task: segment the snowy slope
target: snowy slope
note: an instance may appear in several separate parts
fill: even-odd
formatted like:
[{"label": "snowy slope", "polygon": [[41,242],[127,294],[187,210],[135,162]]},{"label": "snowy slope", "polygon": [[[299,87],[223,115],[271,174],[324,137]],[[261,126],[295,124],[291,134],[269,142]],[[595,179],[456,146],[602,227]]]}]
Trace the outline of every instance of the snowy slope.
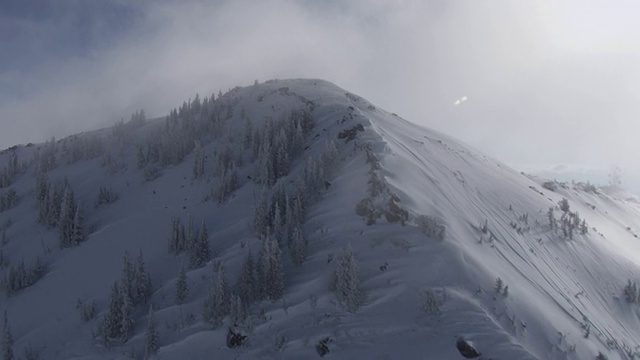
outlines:
[{"label": "snowy slope", "polygon": [[[0,301],[0,311],[7,311],[17,355],[30,348],[43,359],[86,359],[141,358],[144,352],[147,308],[136,308],[134,336],[125,343],[104,347],[98,336],[100,318],[106,311],[111,283],[120,279],[123,253],[134,257],[142,250],[153,282],[152,303],[159,326],[159,359],[252,358],[316,358],[316,342],[330,336],[330,358],[407,359],[463,359],[454,344],[460,336],[473,343],[484,359],[593,359],[600,351],[611,359],[631,359],[640,343],[639,307],[626,301],[621,292],[628,279],[640,279],[640,208],[638,199],[621,191],[592,193],[579,186],[560,186],[553,192],[542,187],[543,179],[530,178],[441,134],[418,126],[322,80],[280,80],[232,90],[216,100],[225,119],[220,125],[223,136],[202,135],[205,170],[204,179],[193,179],[194,152],[190,152],[180,163],[163,167],[159,177],[148,182],[136,162],[137,147],[164,126],[165,119],[151,120],[119,137],[110,128],[77,136],[81,138],[101,138],[104,145],[100,156],[67,164],[61,141],[57,155],[58,166],[46,174],[51,181],[67,179],[85,210],[88,225],[93,231],[80,246],[64,249],[58,248],[58,232],[37,223],[38,207],[34,194],[36,179],[36,149],[46,145],[24,146],[0,154],[0,168],[5,167],[14,151],[27,169],[9,186],[18,193],[18,205],[0,214],[0,226],[11,219],[2,253],[16,263],[23,259],[30,265],[39,255],[47,265],[46,275],[33,285]],[[323,176],[327,186],[310,196],[303,232],[309,243],[307,260],[298,268],[284,251],[284,298],[257,302],[250,307],[251,321],[237,327],[250,336],[246,346],[231,350],[224,344],[228,326],[213,328],[202,320],[203,300],[220,263],[234,283],[248,247],[256,256],[261,244],[252,228],[254,207],[263,187],[255,181],[256,162],[248,148],[242,155],[245,163],[239,167],[239,188],[221,205],[208,197],[220,181],[214,160],[228,144],[241,143],[247,118],[257,127],[302,109],[308,111],[316,124],[304,138],[304,151],[280,181],[289,190],[304,173],[306,158],[321,156],[330,140],[337,145],[338,163]],[[185,222],[189,216],[207,225],[213,257],[205,267],[188,270],[189,297],[184,305],[175,305],[175,283],[180,267],[188,265],[188,257],[166,252],[172,217],[180,216]],[[329,287],[337,257],[347,247],[353,249],[359,264],[364,303],[356,312],[348,312]],[[550,228],[547,212],[564,197],[588,224],[588,234],[573,233],[573,240]],[[82,322],[76,306],[78,299],[97,302],[98,319]],[[370,210],[381,211],[372,225],[356,212],[356,206],[369,197]],[[110,187],[120,198],[113,203],[94,206],[100,187]],[[445,228],[442,239],[424,233],[424,216]],[[407,212],[407,221],[393,221],[394,206]],[[497,277],[508,287],[508,295],[494,291]],[[382,189],[372,196],[372,178]],[[107,151],[115,166],[104,165]]]}]

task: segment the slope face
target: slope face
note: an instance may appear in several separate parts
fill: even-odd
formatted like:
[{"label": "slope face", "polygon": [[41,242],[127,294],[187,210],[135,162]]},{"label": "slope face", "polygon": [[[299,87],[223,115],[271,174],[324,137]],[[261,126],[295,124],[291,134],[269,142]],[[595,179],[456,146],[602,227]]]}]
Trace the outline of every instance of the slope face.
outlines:
[{"label": "slope face", "polygon": [[[529,178],[445,136],[407,122],[334,85],[320,80],[283,80],[234,89],[224,95],[187,103],[164,119],[146,121],[137,117],[128,123],[42,145],[17,147],[0,155],[6,181],[0,195],[15,191],[18,201],[0,214],[5,236],[3,278],[23,259],[29,268],[39,255],[45,266],[42,279],[0,301],[0,310],[8,313],[16,354],[29,350],[47,359],[142,357],[145,351],[148,317],[146,304],[133,308],[133,327],[124,339],[104,339],[102,323],[109,313],[109,292],[114,281],[122,282],[123,254],[133,259],[141,251],[153,285],[149,300],[158,325],[157,358],[308,358],[317,356],[318,344],[325,337],[332,358],[462,358],[454,344],[462,336],[488,359],[589,359],[601,352],[611,359],[632,359],[640,333],[637,305],[627,303],[621,292],[628,279],[639,279],[636,231],[640,226],[640,207],[629,196],[587,192],[582,186],[559,186],[553,191],[542,187],[543,180]],[[244,304],[249,316],[241,321],[228,316],[213,325],[203,319],[203,307],[225,271],[233,291],[249,248],[257,259],[264,249],[264,232],[274,237],[280,230],[284,293]],[[66,181],[84,210],[88,237],[78,246],[60,248],[60,226],[48,226],[37,220],[42,209],[38,174],[45,176],[52,189]],[[204,222],[212,252],[202,265],[194,265],[190,251],[167,251],[175,217],[187,225],[191,216],[194,232]],[[353,307],[331,290],[335,268],[346,248],[353,252],[358,264],[361,296]],[[287,224],[294,222],[286,214],[303,214],[297,223],[306,245],[301,258],[292,243]],[[232,350],[224,344],[228,325],[249,336],[246,345]],[[563,219],[576,219],[575,212],[588,224],[588,232],[582,235],[577,224],[571,240],[563,235]],[[176,305],[176,282],[181,268],[185,268],[188,293],[182,304]],[[96,317],[84,322],[76,306],[80,300],[80,311],[95,300]],[[565,213],[556,205],[565,197],[571,208]],[[293,211],[298,198],[304,211]]]}]

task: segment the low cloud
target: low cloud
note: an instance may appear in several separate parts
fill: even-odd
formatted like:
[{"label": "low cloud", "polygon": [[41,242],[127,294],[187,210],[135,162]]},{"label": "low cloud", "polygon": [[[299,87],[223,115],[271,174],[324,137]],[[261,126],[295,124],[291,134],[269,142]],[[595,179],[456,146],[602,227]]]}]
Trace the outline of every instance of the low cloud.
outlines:
[{"label": "low cloud", "polygon": [[[26,66],[1,56],[0,60],[11,64],[0,69],[0,148],[17,142],[40,141],[109,125],[142,107],[151,116],[161,116],[197,93],[205,95],[232,87],[275,78],[313,77],[327,79],[405,118],[452,135],[497,158],[517,166],[556,163],[579,163],[607,167],[614,162],[630,173],[640,173],[640,165],[636,164],[637,143],[640,84],[638,27],[633,19],[640,14],[634,2],[619,1],[619,7],[603,7],[594,1],[569,1],[559,5],[501,1],[486,3],[463,1],[313,1],[309,0],[124,2],[115,0],[109,9],[82,8],[82,13],[95,13],[94,25],[76,24],[79,14],[59,16],[60,23],[6,16],[16,31],[16,40],[2,45],[1,50],[11,49]],[[92,32],[90,37],[65,41],[63,36],[79,28]],[[41,43],[49,35],[65,44],[58,49]],[[91,6],[81,1],[70,2],[76,6]],[[588,23],[601,24],[597,29],[589,28]],[[99,13],[111,13],[105,20]]]}]

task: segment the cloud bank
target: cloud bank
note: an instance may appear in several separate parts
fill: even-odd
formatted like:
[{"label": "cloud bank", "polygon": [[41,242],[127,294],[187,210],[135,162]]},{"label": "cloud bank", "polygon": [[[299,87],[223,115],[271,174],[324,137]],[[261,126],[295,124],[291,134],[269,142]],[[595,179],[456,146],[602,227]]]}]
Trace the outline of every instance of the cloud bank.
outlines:
[{"label": "cloud bank", "polygon": [[[636,158],[640,108],[640,26],[635,24],[640,10],[631,0],[602,5],[595,1],[565,1],[558,5],[539,2],[418,0],[318,1],[307,0],[223,1],[110,1],[50,1],[44,10],[24,4],[0,8],[0,35],[10,40],[0,46],[0,148],[106,126],[143,107],[149,116],[161,116],[197,93],[204,95],[260,80],[301,77],[324,78],[414,122],[443,131],[499,159],[516,166],[556,163],[584,164],[608,169],[615,162],[629,173],[640,173]],[[469,101],[453,106],[464,95]]]}]

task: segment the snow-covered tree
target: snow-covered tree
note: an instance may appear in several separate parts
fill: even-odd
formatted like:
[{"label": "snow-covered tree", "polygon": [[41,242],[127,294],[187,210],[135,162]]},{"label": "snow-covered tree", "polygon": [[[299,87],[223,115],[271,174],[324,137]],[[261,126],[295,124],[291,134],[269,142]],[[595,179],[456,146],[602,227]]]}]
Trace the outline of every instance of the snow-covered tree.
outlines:
[{"label": "snow-covered tree", "polygon": [[184,267],[182,266],[176,281],[176,305],[180,305],[184,303],[188,296],[188,288],[187,279]]},{"label": "snow-covered tree", "polygon": [[169,253],[177,254],[185,250],[187,244],[184,226],[181,221],[180,217],[174,217],[172,220],[172,226],[170,234],[168,241],[168,249]]},{"label": "snow-covered tree", "polygon": [[504,287],[504,283],[502,279],[499,277],[497,277],[494,285],[494,289],[496,293],[500,293],[502,292]]},{"label": "snow-covered tree", "polygon": [[123,256],[123,261],[121,278],[120,285],[120,291],[123,297],[127,297],[131,300],[135,296],[133,286],[134,276],[134,272],[133,265],[131,261],[127,252],[125,252]]},{"label": "snow-covered tree", "polygon": [[280,246],[284,246],[284,233],[283,220],[281,215],[280,208],[277,203],[273,205],[275,205],[275,209],[273,223],[273,235]]},{"label": "snow-covered tree", "polygon": [[570,209],[570,205],[567,199],[565,198],[562,199],[562,200],[558,202],[558,205],[560,209],[564,214],[568,213]]},{"label": "snow-covered tree", "polygon": [[256,290],[256,283],[254,265],[254,260],[250,249],[249,249],[246,256],[239,274],[236,284],[236,292],[242,301],[246,304],[250,304],[255,300],[256,296],[255,294]]},{"label": "snow-covered tree", "polygon": [[149,306],[148,317],[148,321],[145,339],[145,353],[144,358],[149,359],[156,354],[159,347],[158,340],[158,331],[154,313],[152,306]]},{"label": "snow-covered tree", "polygon": [[258,234],[264,234],[269,226],[270,222],[269,208],[267,198],[267,189],[263,188],[257,203],[254,207],[254,231]]},{"label": "snow-covered tree", "polygon": [[123,295],[123,299],[121,309],[121,313],[120,317],[121,319],[119,331],[120,339],[123,343],[127,342],[130,338],[133,332],[135,323],[134,324],[133,313],[134,309],[131,298]]},{"label": "snow-covered tree", "polygon": [[102,337],[107,343],[111,339],[115,339],[120,338],[121,333],[120,332],[122,321],[122,317],[123,295],[116,280],[112,287],[107,312],[102,320],[101,329]]},{"label": "snow-covered tree", "polygon": [[260,296],[272,300],[279,299],[284,294],[284,286],[282,260],[282,253],[276,239],[268,233],[262,239],[262,244],[258,261],[258,271],[259,283],[261,287]]},{"label": "snow-covered tree", "polygon": [[637,284],[636,282],[629,279],[627,284],[624,288],[623,290],[623,294],[628,302],[631,303],[636,303],[639,299],[639,295],[638,291]]},{"label": "snow-covered tree", "polygon": [[230,314],[231,322],[235,325],[242,323],[246,319],[247,315],[245,306],[241,299],[239,295],[232,295],[232,301]]},{"label": "snow-covered tree", "polygon": [[71,235],[70,241],[73,246],[78,245],[84,241],[86,237],[84,221],[84,215],[83,210],[80,203],[78,202],[75,212],[73,220]]},{"label": "snow-covered tree", "polygon": [[76,204],[73,192],[69,186],[64,189],[64,194],[60,210],[58,223],[60,247],[63,248],[79,245],[85,239],[84,228],[84,218],[80,204]]},{"label": "snow-covered tree", "polygon": [[188,221],[187,229],[184,244],[182,249],[190,252],[195,249],[195,244],[197,243],[199,235],[198,231],[195,226],[194,218],[190,215]]},{"label": "snow-covered tree", "polygon": [[209,261],[211,254],[210,246],[208,239],[208,232],[204,221],[203,221],[200,229],[198,238],[195,244],[192,248],[190,252],[190,264],[192,268],[198,268],[203,266]]},{"label": "snow-covered tree", "polygon": [[194,179],[203,179],[205,171],[204,160],[204,151],[200,141],[196,140],[194,152],[193,176]]},{"label": "snow-covered tree", "polygon": [[151,295],[151,281],[149,273],[146,271],[144,257],[142,252],[140,249],[136,262],[133,277],[133,281],[131,290],[133,294],[133,301],[134,305],[146,304],[149,299]]},{"label": "snow-covered tree", "polygon": [[205,301],[203,312],[203,319],[215,327],[221,326],[223,319],[231,312],[231,294],[224,266],[221,266],[218,272],[217,280],[216,281],[211,288],[209,293]]},{"label": "snow-covered tree", "polygon": [[305,261],[306,257],[307,248],[307,244],[306,240],[303,235],[302,231],[297,225],[293,230],[292,236],[291,238],[289,251],[293,262],[299,266]]},{"label": "snow-covered tree", "polygon": [[2,360],[14,360],[13,345],[13,339],[9,324],[6,309],[4,315],[4,323],[2,339],[2,353],[3,355]]},{"label": "snow-covered tree", "polygon": [[361,306],[362,300],[362,296],[360,288],[359,268],[357,260],[350,247],[349,246],[337,259],[337,263],[334,276],[333,288],[339,301],[344,304],[348,311],[354,312]]},{"label": "snow-covered tree", "polygon": [[554,214],[554,208],[552,207],[550,207],[547,213],[548,218],[550,226],[551,229],[554,230],[557,228],[557,221]]}]

